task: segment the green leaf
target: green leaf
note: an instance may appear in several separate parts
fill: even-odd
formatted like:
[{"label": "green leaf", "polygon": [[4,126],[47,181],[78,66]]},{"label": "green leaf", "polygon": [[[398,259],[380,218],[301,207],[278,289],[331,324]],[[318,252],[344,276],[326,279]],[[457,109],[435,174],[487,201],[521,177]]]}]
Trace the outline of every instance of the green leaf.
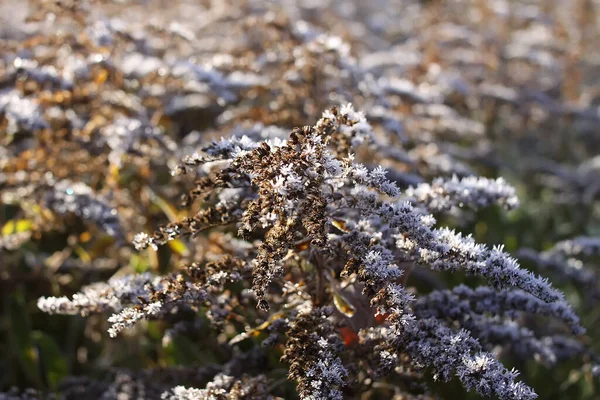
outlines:
[{"label": "green leaf", "polygon": [[49,386],[49,388],[53,390],[57,389],[58,385],[68,374],[68,365],[65,356],[61,351],[54,338],[40,331],[33,331],[32,338],[38,350],[39,358],[40,370]]},{"label": "green leaf", "polygon": [[[207,354],[202,354],[199,352],[197,344],[193,342],[188,338],[182,335],[177,335],[169,346],[171,354],[176,363],[176,364],[187,365],[191,365],[198,362],[200,359],[204,362],[208,362],[207,358],[209,358]],[[214,362],[217,360],[211,360]]]},{"label": "green leaf", "polygon": [[8,305],[9,327],[8,332],[9,348],[13,350],[20,366],[24,373],[31,382],[38,387],[43,387],[44,385],[40,375],[40,371],[38,367],[38,352],[32,340],[31,335],[30,323],[28,319],[28,314],[22,294],[17,292],[8,298]]},{"label": "green leaf", "polygon": [[148,258],[134,253],[131,254],[129,266],[137,273],[142,273],[148,271],[149,267],[149,265]]}]

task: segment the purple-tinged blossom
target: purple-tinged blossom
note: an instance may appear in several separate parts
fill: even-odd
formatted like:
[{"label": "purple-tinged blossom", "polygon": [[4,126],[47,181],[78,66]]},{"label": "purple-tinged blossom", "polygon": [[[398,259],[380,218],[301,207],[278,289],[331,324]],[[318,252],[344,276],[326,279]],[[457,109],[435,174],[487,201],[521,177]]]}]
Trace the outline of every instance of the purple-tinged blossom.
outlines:
[{"label": "purple-tinged blossom", "polygon": [[435,179],[431,184],[424,183],[417,186],[408,188],[402,195],[414,205],[422,206],[431,212],[447,211],[454,207],[464,208],[468,207],[477,210],[497,203],[508,209],[516,208],[519,204],[514,188],[508,185],[501,177],[494,180],[482,177],[475,177],[471,176],[460,179],[454,175],[451,179],[447,180],[440,178]]}]

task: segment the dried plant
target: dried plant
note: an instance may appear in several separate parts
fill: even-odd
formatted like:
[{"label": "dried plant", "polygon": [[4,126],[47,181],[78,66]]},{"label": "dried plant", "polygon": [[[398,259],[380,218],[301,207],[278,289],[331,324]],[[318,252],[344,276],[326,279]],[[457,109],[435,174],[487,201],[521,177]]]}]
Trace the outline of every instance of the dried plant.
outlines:
[{"label": "dried plant", "polygon": [[598,27],[587,15],[598,15],[598,5],[583,1],[576,12],[543,1],[511,2],[330,1],[321,6],[309,1],[178,1],[166,8],[159,2],[52,1],[32,0],[30,6],[11,4],[15,19],[0,27],[0,187],[2,218],[0,286],[6,294],[0,335],[15,349],[0,365],[18,360],[19,369],[0,385],[0,399],[59,398],[266,399],[284,398],[319,399],[368,398],[421,399],[469,396],[522,400],[548,396],[541,371],[552,371],[564,394],[579,382],[585,382],[588,398],[594,398],[594,376],[600,375],[597,307],[599,242],[598,125]]}]

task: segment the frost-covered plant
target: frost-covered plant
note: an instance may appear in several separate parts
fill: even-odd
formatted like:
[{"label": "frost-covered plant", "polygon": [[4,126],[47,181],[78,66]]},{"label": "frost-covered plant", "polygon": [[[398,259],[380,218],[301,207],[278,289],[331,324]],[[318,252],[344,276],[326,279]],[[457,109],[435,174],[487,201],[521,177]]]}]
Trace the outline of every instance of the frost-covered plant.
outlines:
[{"label": "frost-covered plant", "polygon": [[[485,398],[528,399],[545,395],[595,398],[593,375],[599,375],[597,298],[599,164],[597,6],[585,1],[573,7],[541,1],[425,2],[419,0],[175,1],[166,8],[160,1],[59,1],[0,2],[0,289],[3,293],[0,336],[7,349],[0,357],[0,398],[44,398],[50,391],[63,398],[392,398],[397,399],[464,398],[464,388]],[[39,389],[10,392],[8,384]],[[545,385],[550,370],[558,385]]]},{"label": "frost-covered plant", "polygon": [[[354,151],[373,134],[363,114],[348,105],[326,111],[316,125],[293,129],[288,138],[255,142],[247,137],[210,144],[174,170],[175,174],[197,171],[197,185],[188,198],[202,198],[204,206],[193,216],[164,226],[151,235],[139,234],[134,238],[136,249],[157,248],[183,236],[194,236],[215,225],[237,227],[238,235],[253,246],[244,259],[233,263],[228,257],[204,266],[190,267],[189,283],[179,276],[176,284],[160,285],[147,283],[140,289],[116,280],[98,288],[90,287],[70,300],[44,297],[37,304],[44,310],[62,313],[102,311],[109,299],[118,303],[109,307],[118,313],[109,319],[111,337],[142,318],[156,318],[166,304],[199,306],[220,301],[208,298],[207,291],[229,280],[241,279],[239,267],[247,264],[251,270],[251,284],[257,307],[285,320],[286,349],[282,359],[290,364],[290,379],[298,380],[300,398],[343,399],[344,388],[350,385],[348,367],[358,362],[351,353],[342,359],[344,344],[334,325],[348,324],[354,314],[342,306],[337,286],[352,287],[362,292],[384,324],[389,326],[382,357],[398,363],[420,371],[430,367],[435,379],[448,380],[456,376],[467,389],[474,389],[479,395],[504,399],[535,399],[534,391],[516,379],[518,373],[505,369],[490,350],[497,346],[528,346],[536,350],[528,355],[549,362],[571,355],[554,347],[571,342],[575,353],[583,351],[575,339],[563,338],[559,329],[553,342],[537,337],[525,327],[519,328],[519,320],[523,314],[535,314],[561,321],[577,336],[585,331],[563,297],[548,281],[520,268],[519,264],[499,247],[489,248],[447,228],[439,227],[428,209],[439,211],[449,207],[434,199],[441,195],[446,205],[482,207],[495,200],[511,207],[517,203],[512,189],[500,180],[455,179],[409,189],[405,196],[380,167],[370,170],[354,160]],[[437,270],[462,271],[485,278],[492,287],[473,290],[459,286],[453,294],[437,290],[416,301],[407,284],[411,268],[429,267]],[[306,284],[305,301],[289,303],[281,300],[286,282]],[[336,306],[342,315],[319,311],[322,305]],[[292,271],[298,260],[312,264],[293,275]],[[170,396],[184,397],[190,393],[176,387]],[[500,332],[503,323],[513,327],[515,333]],[[121,310],[123,301],[133,301],[136,306]],[[517,354],[527,357],[528,353],[517,347]],[[144,282],[144,278],[132,276],[133,282]],[[215,164],[207,171],[201,168],[207,163]],[[406,197],[422,207],[417,209]]]},{"label": "frost-covered plant", "polygon": [[559,242],[550,249],[542,252],[537,252],[531,249],[525,248],[519,250],[519,258],[532,263],[539,270],[558,279],[575,284],[584,300],[584,304],[589,307],[593,307],[600,297],[600,278],[596,269],[600,255],[600,237],[576,237],[576,238]]}]

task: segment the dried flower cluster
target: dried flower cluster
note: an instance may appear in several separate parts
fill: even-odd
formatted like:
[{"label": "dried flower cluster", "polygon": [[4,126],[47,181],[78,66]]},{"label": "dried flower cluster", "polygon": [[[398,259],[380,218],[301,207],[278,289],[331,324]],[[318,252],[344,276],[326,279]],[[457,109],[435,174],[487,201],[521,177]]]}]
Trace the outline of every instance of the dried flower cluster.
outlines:
[{"label": "dried flower cluster", "polygon": [[597,306],[600,296],[598,218],[600,90],[597,79],[600,30],[586,15],[600,15],[595,2],[575,12],[540,1],[326,1],[178,1],[165,9],[160,1],[31,1],[31,7],[11,3],[15,19],[0,26],[0,193],[1,205],[0,288],[7,293],[0,333],[14,349],[0,364],[21,366],[6,381],[30,390],[0,388],[0,399],[61,398],[235,399],[460,398],[467,390],[483,398],[530,400],[547,393],[533,372],[540,368],[568,376],[561,389],[583,380],[593,389],[600,370]]},{"label": "dried flower cluster", "polygon": [[[192,193],[201,192],[206,205],[194,217],[171,223],[152,235],[138,234],[135,239],[136,249],[156,248],[185,235],[195,236],[214,224],[238,226],[238,235],[256,246],[242,262],[226,257],[205,266],[191,266],[189,283],[182,277],[163,285],[143,276],[92,286],[69,300],[62,298],[41,298],[37,305],[43,310],[62,313],[101,311],[106,308],[119,312],[109,318],[111,337],[143,318],[156,318],[166,305],[203,305],[208,301],[207,288],[240,278],[241,266],[251,265],[253,296],[258,308],[269,312],[269,298],[281,295],[293,259],[303,259],[313,267],[296,278],[307,285],[310,302],[292,310],[289,303],[280,304],[276,312],[287,319],[285,361],[290,362],[290,379],[298,380],[300,398],[342,398],[348,372],[338,354],[345,348],[334,324],[344,321],[316,309],[309,311],[314,305],[331,304],[341,309],[335,290],[319,284],[319,280],[338,281],[332,285],[357,286],[389,326],[385,357],[400,361],[404,356],[412,369],[431,368],[436,379],[448,380],[455,374],[467,389],[475,389],[479,395],[504,399],[535,399],[535,392],[516,380],[517,373],[506,370],[482,345],[515,346],[517,354],[532,355],[549,363],[585,350],[573,339],[559,335],[540,338],[517,322],[522,314],[535,314],[564,322],[576,336],[585,332],[577,317],[550,283],[520,268],[517,262],[499,247],[491,249],[449,229],[435,227],[435,219],[427,209],[441,210],[440,203],[433,200],[441,190],[448,204],[482,206],[494,199],[510,207],[515,203],[514,191],[503,182],[468,179],[439,182],[408,190],[422,209],[414,208],[381,168],[370,170],[353,160],[355,148],[368,139],[372,130],[362,114],[349,105],[327,111],[316,125],[293,129],[286,140],[255,142],[246,136],[208,146],[174,170],[178,172],[196,170],[200,177]],[[440,270],[460,270],[486,278],[492,287],[474,290],[461,286],[452,291],[434,291],[416,301],[404,282],[409,271],[398,264],[412,264]],[[188,389],[175,388],[171,396],[192,396]],[[134,306],[123,309],[122,302],[134,298]],[[220,221],[200,219],[218,213]],[[208,172],[201,169],[207,162],[215,165]],[[317,279],[317,285],[310,287],[307,279]]]}]

